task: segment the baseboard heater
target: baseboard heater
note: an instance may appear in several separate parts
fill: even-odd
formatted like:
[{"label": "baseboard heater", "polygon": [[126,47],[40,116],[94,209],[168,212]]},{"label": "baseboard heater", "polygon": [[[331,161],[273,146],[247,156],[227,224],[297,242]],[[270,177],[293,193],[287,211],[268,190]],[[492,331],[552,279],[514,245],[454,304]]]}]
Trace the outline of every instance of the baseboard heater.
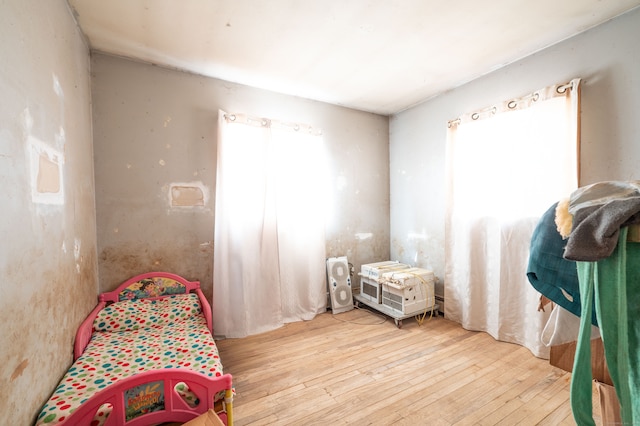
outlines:
[{"label": "baseboard heater", "polygon": [[435,297],[436,304],[438,305],[438,312],[444,316],[444,304],[445,302],[444,297],[436,294]]}]

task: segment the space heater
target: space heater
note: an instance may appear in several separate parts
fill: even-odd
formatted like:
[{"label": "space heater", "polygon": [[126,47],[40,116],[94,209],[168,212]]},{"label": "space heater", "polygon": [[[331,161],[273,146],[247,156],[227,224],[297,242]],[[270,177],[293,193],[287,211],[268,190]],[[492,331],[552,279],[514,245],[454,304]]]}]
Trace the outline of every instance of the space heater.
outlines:
[{"label": "space heater", "polygon": [[381,293],[382,301],[382,305],[392,310],[395,314],[402,315],[410,315],[433,309],[435,303],[434,286],[435,277],[432,271],[419,268],[410,268],[403,270],[383,273],[380,282],[382,289]]},{"label": "space heater", "polygon": [[375,263],[365,264],[361,265],[361,271],[358,275],[360,276],[360,296],[368,301],[379,304],[382,303],[382,296],[380,279],[382,278],[382,274],[386,272],[398,271],[411,268],[410,266],[396,261],[384,261]]}]

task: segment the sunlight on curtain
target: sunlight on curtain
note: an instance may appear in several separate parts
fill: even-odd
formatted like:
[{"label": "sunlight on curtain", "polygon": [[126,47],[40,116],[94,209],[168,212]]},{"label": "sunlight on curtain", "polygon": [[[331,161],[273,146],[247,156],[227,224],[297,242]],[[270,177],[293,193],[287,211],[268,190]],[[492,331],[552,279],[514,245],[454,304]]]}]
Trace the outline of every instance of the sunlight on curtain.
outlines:
[{"label": "sunlight on curtain", "polygon": [[539,339],[550,312],[537,312],[539,295],[528,282],[526,275],[531,235],[540,217],[553,203],[569,194],[578,186],[579,95],[579,78],[566,85],[551,86],[526,97],[468,115],[449,123],[447,154],[447,212],[445,230],[445,315],[467,329],[485,331],[497,339],[522,345],[530,349],[534,355],[547,358],[549,352]]},{"label": "sunlight on curtain", "polygon": [[326,308],[324,214],[322,203],[326,193],[326,182],[324,146],[321,136],[314,129],[301,125],[290,125],[273,120],[257,119],[238,114],[230,115],[220,111],[219,116],[216,194],[214,262],[214,325],[216,336],[241,337],[274,329],[288,322],[311,319]]}]

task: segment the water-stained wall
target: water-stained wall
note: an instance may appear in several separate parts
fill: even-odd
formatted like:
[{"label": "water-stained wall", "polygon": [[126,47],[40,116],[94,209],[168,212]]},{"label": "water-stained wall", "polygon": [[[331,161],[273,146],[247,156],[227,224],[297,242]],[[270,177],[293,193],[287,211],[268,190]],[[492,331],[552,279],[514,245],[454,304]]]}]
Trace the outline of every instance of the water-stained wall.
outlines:
[{"label": "water-stained wall", "polygon": [[385,117],[262,90],[101,54],[94,54],[92,60],[92,88],[94,108],[94,130],[99,269],[101,291],[109,290],[133,274],[154,270],[168,270],[201,281],[206,295],[212,295],[217,119],[219,109],[290,122],[300,122],[321,128],[330,159],[331,200],[318,200],[317,208],[327,210],[327,256],[347,255],[357,269],[361,263],[388,259],[389,255],[389,220],[388,121]]},{"label": "water-stained wall", "polygon": [[567,40],[392,117],[390,123],[391,257],[431,268],[441,280],[435,293],[442,293],[444,271],[445,161],[447,121],[466,113],[515,97],[521,96],[543,87],[578,77],[582,78],[582,102],[581,183],[585,185],[604,180],[627,180],[640,179],[640,123],[637,118],[640,107],[640,50],[637,42],[640,38],[640,8]]},{"label": "water-stained wall", "polygon": [[0,423],[8,425],[32,425],[37,414],[72,361],[74,331],[97,302],[97,272],[89,61],[88,49],[65,0],[10,0],[0,2],[0,149],[0,311]]}]

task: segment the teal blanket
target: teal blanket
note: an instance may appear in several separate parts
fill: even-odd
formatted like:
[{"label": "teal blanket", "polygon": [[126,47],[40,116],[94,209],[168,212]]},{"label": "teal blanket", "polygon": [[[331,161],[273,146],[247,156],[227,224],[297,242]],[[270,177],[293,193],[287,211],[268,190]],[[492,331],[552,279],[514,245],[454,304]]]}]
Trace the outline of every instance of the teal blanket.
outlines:
[{"label": "teal blanket", "polygon": [[[581,299],[576,262],[563,258],[566,242],[559,233],[555,223],[556,207],[558,203],[553,203],[542,216],[532,234],[527,272],[528,281],[538,292],[563,308],[577,316],[581,316]],[[591,316],[592,324],[597,326],[597,322],[594,309]]]},{"label": "teal blanket", "polygon": [[604,346],[606,362],[621,406],[621,417],[624,425],[640,425],[640,243],[627,243],[627,227],[620,229],[618,243],[611,256],[596,262],[578,262],[577,268],[582,300],[582,309],[581,326],[577,346],[571,385],[571,404],[574,417],[578,425],[594,425],[592,409],[592,383],[590,336],[590,320],[593,300]]}]

